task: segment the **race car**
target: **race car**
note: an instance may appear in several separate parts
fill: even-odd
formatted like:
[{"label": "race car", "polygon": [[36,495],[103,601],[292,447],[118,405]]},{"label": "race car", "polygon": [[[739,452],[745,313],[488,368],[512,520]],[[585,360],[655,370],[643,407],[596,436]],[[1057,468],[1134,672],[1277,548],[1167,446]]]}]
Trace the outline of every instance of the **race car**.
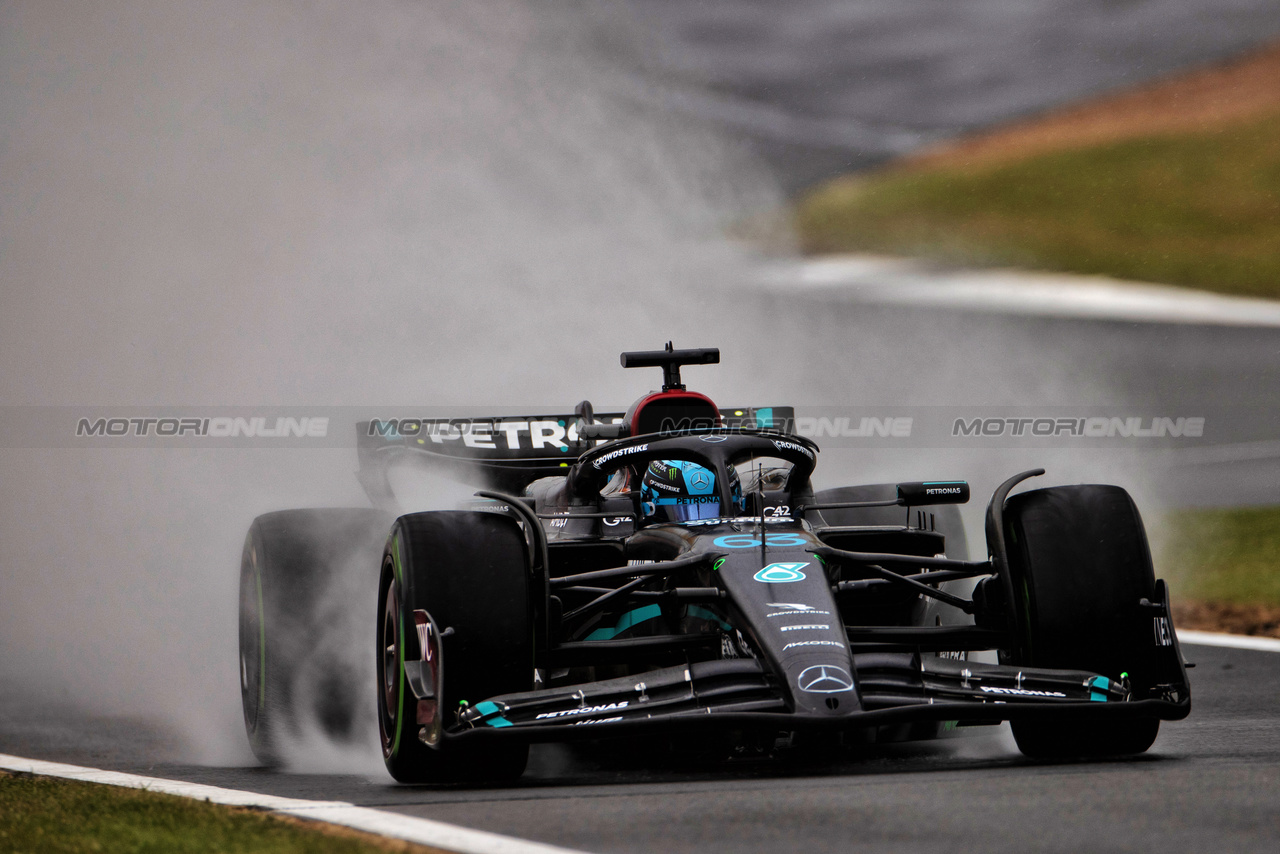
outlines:
[{"label": "race car", "polygon": [[[1107,484],[1064,485],[1010,493],[1042,469],[1015,474],[994,490],[985,517],[986,559],[970,560],[958,509],[971,495],[966,481],[944,480],[813,489],[819,446],[794,432],[792,407],[723,408],[681,383],[681,367],[719,363],[717,349],[673,349],[622,353],[622,368],[662,368],[663,387],[641,397],[624,413],[597,415],[585,400],[570,415],[477,419],[401,419],[358,424],[359,477],[374,508],[285,511],[258,517],[247,534],[241,570],[240,665],[245,723],[253,749],[264,762],[278,762],[309,707],[331,728],[359,717],[361,676],[340,626],[374,622],[374,698],[382,755],[393,778],[403,782],[505,781],[522,774],[533,742],[695,739],[767,752],[800,742],[830,746],[948,734],[959,728],[1009,721],[1019,749],[1031,758],[1104,757],[1144,752],[1153,744],[1161,720],[1180,720],[1190,712],[1190,688],[1163,581],[1156,580],[1140,514],[1125,489]],[[407,512],[398,504],[391,473],[403,464],[443,467],[481,487],[462,509]]]}]

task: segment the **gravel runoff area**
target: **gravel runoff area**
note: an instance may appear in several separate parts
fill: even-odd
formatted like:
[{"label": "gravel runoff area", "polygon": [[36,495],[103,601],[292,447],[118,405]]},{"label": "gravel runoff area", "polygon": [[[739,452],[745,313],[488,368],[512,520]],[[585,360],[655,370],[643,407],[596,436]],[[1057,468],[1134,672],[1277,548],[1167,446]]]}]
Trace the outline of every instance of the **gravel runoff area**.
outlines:
[{"label": "gravel runoff area", "polygon": [[1180,629],[1280,638],[1280,606],[1257,604],[1241,604],[1214,602],[1174,602],[1174,624]]},{"label": "gravel runoff area", "polygon": [[897,161],[901,168],[974,165],[995,161],[1008,161],[1049,151],[1078,148],[1154,134],[1208,131],[1226,124],[1280,112],[1280,41],[1239,58],[1048,112],[972,135],[951,140]]}]

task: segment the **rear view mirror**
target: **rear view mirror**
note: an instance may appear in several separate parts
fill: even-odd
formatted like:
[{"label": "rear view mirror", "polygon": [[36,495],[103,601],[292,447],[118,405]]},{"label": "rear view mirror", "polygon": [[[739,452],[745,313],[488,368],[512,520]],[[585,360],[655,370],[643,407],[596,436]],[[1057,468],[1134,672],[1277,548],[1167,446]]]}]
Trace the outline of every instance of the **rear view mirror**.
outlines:
[{"label": "rear view mirror", "polygon": [[941,482],[920,482],[900,483],[897,487],[899,503],[915,507],[931,505],[967,503],[970,497],[970,487],[966,481],[943,481]]}]

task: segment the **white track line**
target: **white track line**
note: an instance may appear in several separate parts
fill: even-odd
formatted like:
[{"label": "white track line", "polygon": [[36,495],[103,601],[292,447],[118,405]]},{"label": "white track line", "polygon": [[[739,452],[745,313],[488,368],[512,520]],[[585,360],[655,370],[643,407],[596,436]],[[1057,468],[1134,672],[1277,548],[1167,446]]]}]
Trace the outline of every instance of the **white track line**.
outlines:
[{"label": "white track line", "polygon": [[142,776],[0,754],[0,769],[147,790],[226,805],[257,808],[302,819],[326,822],[370,833],[464,854],[583,854],[571,849],[471,829],[431,820],[356,806],[347,802],[317,801],[281,797],[167,779]]},{"label": "white track line", "polygon": [[764,275],[764,282],[772,288],[837,291],[855,302],[923,306],[1002,313],[1165,323],[1267,327],[1280,327],[1280,301],[1230,296],[1164,285],[1117,280],[1106,277],[1005,270],[943,270],[912,259],[868,255],[838,255],[773,265]]},{"label": "white track line", "polygon": [[1180,642],[1191,644],[1223,647],[1274,652],[1280,652],[1280,639],[1186,630],[1179,629],[1176,634]]}]

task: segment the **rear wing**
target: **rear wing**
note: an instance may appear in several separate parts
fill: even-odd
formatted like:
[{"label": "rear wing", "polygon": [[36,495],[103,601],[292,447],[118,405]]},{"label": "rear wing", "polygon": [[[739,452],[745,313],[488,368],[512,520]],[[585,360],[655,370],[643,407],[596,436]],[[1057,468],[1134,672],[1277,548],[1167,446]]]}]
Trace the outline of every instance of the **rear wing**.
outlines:
[{"label": "rear wing", "polygon": [[[606,441],[580,438],[577,431],[577,415],[569,414],[442,419],[406,418],[357,422],[358,480],[376,506],[393,510],[397,503],[388,475],[393,467],[403,464],[433,467],[481,487],[516,493],[538,478],[565,474],[581,454]],[[794,433],[794,407],[748,407],[719,409],[724,427],[763,428]],[[624,413],[596,413],[595,423],[621,424]]]}]

